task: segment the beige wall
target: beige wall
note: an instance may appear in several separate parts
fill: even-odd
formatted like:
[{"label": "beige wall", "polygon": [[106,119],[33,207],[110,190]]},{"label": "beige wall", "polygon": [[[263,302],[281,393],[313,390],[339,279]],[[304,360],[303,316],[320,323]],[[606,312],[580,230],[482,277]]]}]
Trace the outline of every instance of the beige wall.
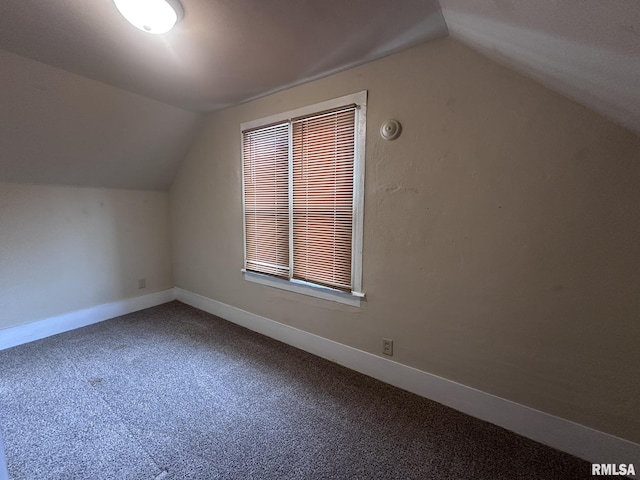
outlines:
[{"label": "beige wall", "polygon": [[[168,212],[168,194],[164,192],[25,185],[0,183],[0,329],[117,300],[149,293],[173,287],[170,259]],[[143,291],[138,289],[138,278],[147,278],[147,287]]]},{"label": "beige wall", "polygon": [[[174,273],[176,286],[378,355],[383,337],[393,338],[396,361],[634,441],[640,441],[640,321],[640,138],[594,113],[489,60],[450,38],[418,47],[342,73],[208,116],[203,132],[182,165],[170,192]],[[363,282],[367,300],[360,309],[298,295],[244,281],[240,272],[243,260],[239,136],[240,123],[362,90],[369,90],[366,168]],[[403,123],[404,133],[396,142],[383,142],[377,133],[382,121],[394,117]]]}]

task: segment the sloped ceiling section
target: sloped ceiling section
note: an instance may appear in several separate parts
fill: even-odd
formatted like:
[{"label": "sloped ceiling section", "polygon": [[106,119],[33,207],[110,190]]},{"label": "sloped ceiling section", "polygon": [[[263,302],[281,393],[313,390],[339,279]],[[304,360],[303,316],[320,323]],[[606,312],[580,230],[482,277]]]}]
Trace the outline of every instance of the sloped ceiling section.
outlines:
[{"label": "sloped ceiling section", "polygon": [[636,0],[620,0],[612,1],[590,0],[439,0],[451,35],[478,50],[536,79],[547,86],[601,113],[614,121],[640,133],[640,3]]},{"label": "sloped ceiling section", "polygon": [[4,0],[0,1],[0,181],[130,188],[167,189],[191,142],[202,113],[216,110],[336,72],[447,34],[446,26],[437,0],[346,0],[181,0],[186,16],[166,35],[150,35],[133,27],[121,17],[111,0]]},{"label": "sloped ceiling section", "polygon": [[446,26],[437,0],[267,0],[181,0],[186,15],[173,30],[163,35],[151,35],[134,28],[121,17],[111,0],[90,1],[84,0],[1,0],[0,5],[0,48],[44,63],[179,107],[196,111],[212,111],[363,63],[446,34]]},{"label": "sloped ceiling section", "polygon": [[164,190],[168,188],[174,176],[180,159],[186,154],[197,128],[200,115],[180,109],[79,76],[23,57],[0,51],[0,106],[0,181],[20,183],[35,183]]}]

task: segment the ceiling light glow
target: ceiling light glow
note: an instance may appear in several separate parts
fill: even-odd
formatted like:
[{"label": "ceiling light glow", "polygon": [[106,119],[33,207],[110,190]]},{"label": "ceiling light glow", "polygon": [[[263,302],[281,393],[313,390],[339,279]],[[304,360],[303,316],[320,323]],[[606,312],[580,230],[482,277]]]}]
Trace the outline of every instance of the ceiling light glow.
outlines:
[{"label": "ceiling light glow", "polygon": [[113,0],[117,8],[124,18],[128,20],[134,26],[148,33],[159,34],[165,33],[172,29],[175,24],[182,17],[182,9],[180,3],[176,0]]}]

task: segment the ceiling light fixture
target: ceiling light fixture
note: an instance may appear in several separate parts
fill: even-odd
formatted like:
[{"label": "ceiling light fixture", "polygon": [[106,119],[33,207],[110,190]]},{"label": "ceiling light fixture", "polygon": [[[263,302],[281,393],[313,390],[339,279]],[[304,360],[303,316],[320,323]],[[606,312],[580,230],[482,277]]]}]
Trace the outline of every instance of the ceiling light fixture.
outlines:
[{"label": "ceiling light fixture", "polygon": [[156,34],[162,34],[168,32],[182,17],[184,12],[180,3],[178,0],[113,0],[117,8],[124,18],[137,28],[146,32]]}]

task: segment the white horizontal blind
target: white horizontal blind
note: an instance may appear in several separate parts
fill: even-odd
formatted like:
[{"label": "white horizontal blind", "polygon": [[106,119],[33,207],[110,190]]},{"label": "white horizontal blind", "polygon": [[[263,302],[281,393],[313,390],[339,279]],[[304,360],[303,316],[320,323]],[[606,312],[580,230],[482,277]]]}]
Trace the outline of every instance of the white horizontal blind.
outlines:
[{"label": "white horizontal blind", "polygon": [[355,105],[347,108],[295,120],[292,127],[293,159],[293,278],[351,292],[352,284],[351,268],[352,262],[352,249],[355,129]]},{"label": "white horizontal blind", "polygon": [[243,132],[243,157],[246,269],[289,279],[289,195],[288,191],[289,177],[289,123],[280,124]]}]

